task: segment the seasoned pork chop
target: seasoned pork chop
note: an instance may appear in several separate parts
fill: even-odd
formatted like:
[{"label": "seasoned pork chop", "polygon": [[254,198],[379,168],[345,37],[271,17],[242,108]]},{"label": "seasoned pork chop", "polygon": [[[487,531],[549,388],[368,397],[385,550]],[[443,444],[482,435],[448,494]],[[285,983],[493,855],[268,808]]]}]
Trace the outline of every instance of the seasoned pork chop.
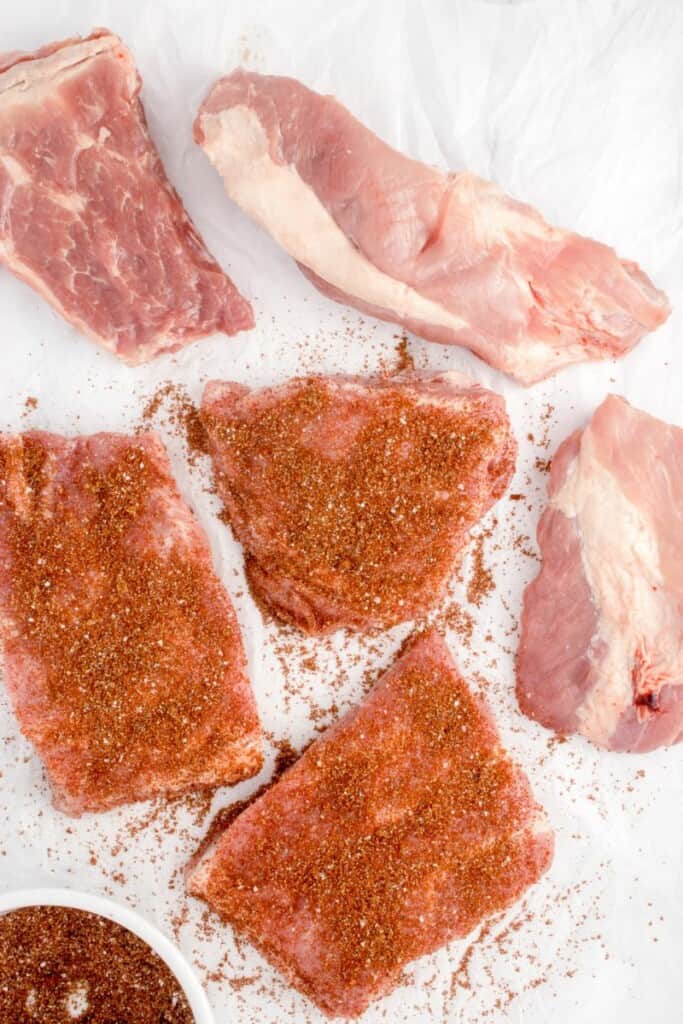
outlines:
[{"label": "seasoned pork chop", "polygon": [[622,398],[610,396],[596,411],[587,426],[564,441],[553,460],[548,506],[540,522],[538,536],[543,562],[541,573],[526,590],[518,664],[518,696],[523,712],[561,733],[579,732],[601,746],[615,750],[644,751],[683,740],[683,430],[633,408]]},{"label": "seasoned pork chop", "polygon": [[122,803],[237,781],[256,772],[261,765],[260,727],[246,672],[246,662],[236,618],[227,595],[213,571],[206,539],[174,483],[164,448],[153,433],[133,437],[105,434],[69,439],[44,432],[0,436],[0,638],[3,644],[6,683],[23,733],[32,741],[47,768],[58,806],[67,812],[100,811]]},{"label": "seasoned pork chop", "polygon": [[345,627],[358,630],[387,626],[418,616],[437,604],[472,526],[502,496],[514,469],[516,447],[502,398],[460,375],[410,372],[392,378],[316,377],[292,380],[276,387],[251,392],[241,385],[213,382],[206,387],[202,407],[218,488],[235,533],[246,549],[248,575],[255,597],[278,616],[313,634]]},{"label": "seasoned pork chop", "polygon": [[396,985],[404,965],[471,931],[487,916],[510,906],[546,871],[553,856],[553,835],[524,775],[503,751],[494,723],[483,701],[474,697],[459,674],[440,634],[432,631],[415,639],[362,704],[319,738],[283,777],[238,817],[189,875],[189,892],[204,899],[329,1016],[354,1017]]},{"label": "seasoned pork chop", "polygon": [[622,355],[667,318],[670,305],[634,262],[620,260],[610,247],[548,224],[534,209],[507,196],[493,184],[468,173],[447,174],[406,157],[385,144],[333,98],[317,94],[295,80],[238,70],[217,82],[197,114],[195,136],[221,174],[230,197],[270,232],[325,294],[386,320],[398,322],[427,340],[464,345],[490,364],[528,385],[575,362]]},{"label": "seasoned pork chop", "polygon": [[115,35],[100,29],[84,40],[77,38],[47,46],[32,54],[0,54],[0,261],[31,286],[74,326],[131,364],[143,363],[161,352],[176,350],[196,339],[217,332],[233,333],[253,326],[252,310],[206,249],[166,176],[149,134],[139,96],[141,81],[129,51]]}]

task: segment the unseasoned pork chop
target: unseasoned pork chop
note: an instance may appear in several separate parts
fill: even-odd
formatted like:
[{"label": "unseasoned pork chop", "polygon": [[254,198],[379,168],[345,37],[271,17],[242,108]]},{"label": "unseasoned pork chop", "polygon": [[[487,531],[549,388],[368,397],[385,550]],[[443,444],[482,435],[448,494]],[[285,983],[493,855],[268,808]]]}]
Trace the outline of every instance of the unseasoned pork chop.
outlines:
[{"label": "unseasoned pork chop", "polygon": [[214,84],[195,121],[195,137],[223,177],[228,194],[291,254],[314,284],[327,295],[385,320],[398,322],[430,341],[463,345],[494,366],[528,385],[573,363],[622,355],[669,316],[669,303],[634,262],[621,260],[610,247],[547,223],[538,212],[504,194],[497,186],[467,172],[448,174],[407,157],[388,146],[331,96],[322,96],[292,79],[237,70]]},{"label": "unseasoned pork chop", "polygon": [[217,331],[233,334],[254,325],[251,308],[206,249],[166,175],[149,135],[139,95],[141,82],[130,53],[116,36],[100,29],[84,40],[77,38],[47,46],[32,54],[0,54],[0,261],[31,286],[74,326],[133,365]]},{"label": "unseasoned pork chop", "polygon": [[100,811],[121,803],[238,781],[261,767],[260,730],[236,618],[228,597],[214,573],[206,540],[174,483],[164,448],[153,433],[134,437],[106,434],[68,439],[44,432],[0,436],[0,635],[4,650],[6,682],[21,728],[45,762],[58,806],[67,812]]},{"label": "unseasoned pork chop", "polygon": [[504,492],[514,469],[516,448],[502,398],[458,374],[408,372],[391,378],[317,377],[294,380],[255,392],[236,384],[213,382],[206,387],[202,409],[218,484],[232,527],[247,551],[247,573],[256,598],[280,617],[313,634],[344,627],[363,630],[411,619],[437,604],[471,528]]},{"label": "unseasoned pork chop", "polygon": [[561,733],[579,732],[601,746],[616,750],[645,752],[683,739],[683,430],[631,407],[624,399],[611,395],[596,411],[587,426],[566,439],[553,460],[548,505],[540,521],[538,536],[543,562],[541,572],[526,590],[518,662],[518,696],[523,712]]},{"label": "unseasoned pork chop", "polygon": [[380,680],[366,701],[317,740],[285,775],[236,819],[188,877],[189,892],[204,899],[330,1016],[358,1016],[372,1000],[392,990],[407,963],[471,931],[487,916],[506,908],[543,874],[552,859],[553,835],[524,775],[502,750],[494,722],[482,700],[473,696],[459,674],[440,635],[433,631],[419,637]]}]

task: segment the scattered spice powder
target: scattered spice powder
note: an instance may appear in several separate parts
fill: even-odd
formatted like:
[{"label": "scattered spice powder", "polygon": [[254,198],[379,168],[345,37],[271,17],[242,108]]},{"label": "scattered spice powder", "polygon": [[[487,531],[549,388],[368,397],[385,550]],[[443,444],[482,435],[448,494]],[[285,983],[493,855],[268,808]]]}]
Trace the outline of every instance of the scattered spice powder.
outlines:
[{"label": "scattered spice powder", "polygon": [[124,823],[120,829],[110,850],[111,856],[116,857],[122,852],[138,842],[152,839],[160,846],[171,837],[190,844],[195,831],[203,827],[211,811],[214,794],[213,789],[201,789],[174,797],[161,797],[149,802],[145,807],[135,807],[135,813],[127,814]]},{"label": "scattered spice powder", "polygon": [[35,1021],[39,1024],[72,1024],[76,1020],[86,1024],[193,1024],[194,1017],[179,983],[163,960],[139,937],[111,920],[77,909],[53,906],[33,906],[14,910],[0,917],[0,1019],[7,1024]]},{"label": "scattered spice powder", "polygon": [[457,989],[472,989],[472,984],[469,975],[470,964],[473,957],[480,949],[482,944],[490,935],[498,917],[484,922],[473,939],[466,948],[456,969],[451,975],[450,996],[455,995]]},{"label": "scattered spice powder", "polygon": [[271,785],[281,777],[298,759],[301,753],[286,739],[276,741],[276,746],[277,752],[273,774],[270,781]]},{"label": "scattered spice powder", "polygon": [[198,407],[194,403],[184,386],[168,381],[159,387],[145,405],[141,417],[143,425],[146,429],[159,415],[164,409],[168,425],[183,436],[187,449],[188,457],[191,465],[195,465],[199,457],[207,453],[207,438]]},{"label": "scattered spice powder", "polygon": [[404,333],[399,339],[396,345],[395,349],[397,356],[397,362],[394,373],[401,373],[415,368],[414,357],[410,354],[408,346],[408,337]]},{"label": "scattered spice powder", "polygon": [[229,979],[229,984],[233,990],[239,992],[243,989],[256,983],[261,979],[261,975],[257,974],[256,975],[237,977]]},{"label": "scattered spice powder", "polygon": [[470,646],[475,628],[475,619],[457,600],[450,598],[433,619],[435,625],[455,632],[461,644],[466,648]]},{"label": "scattered spice powder", "polygon": [[495,588],[495,583],[492,571],[486,567],[484,560],[484,548],[486,537],[483,533],[474,540],[471,551],[472,569],[467,590],[467,601],[479,608],[483,601]]}]

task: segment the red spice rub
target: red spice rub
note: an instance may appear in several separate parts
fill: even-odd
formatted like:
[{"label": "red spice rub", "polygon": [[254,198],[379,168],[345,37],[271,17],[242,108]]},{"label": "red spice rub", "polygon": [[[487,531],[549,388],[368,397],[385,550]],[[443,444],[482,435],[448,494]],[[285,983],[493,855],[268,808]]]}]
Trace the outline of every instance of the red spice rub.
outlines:
[{"label": "red spice rub", "polygon": [[552,857],[553,836],[522,772],[506,756],[487,708],[472,695],[458,673],[442,637],[434,630],[416,637],[361,706],[337,723],[270,789],[237,818],[189,877],[189,892],[203,898],[330,1016],[355,1016],[397,983],[402,968],[410,961],[470,932],[483,918],[510,905],[546,870]]},{"label": "red spice rub", "polygon": [[142,412],[142,421],[150,430],[150,425],[163,409],[166,415],[162,417],[175,434],[184,437],[189,463],[195,465],[199,456],[208,453],[207,439],[198,408],[193,402],[188,392],[184,386],[169,381],[159,386],[145,405]]},{"label": "red spice rub", "polygon": [[234,610],[212,568],[206,540],[171,477],[166,453],[155,435],[128,436],[105,434],[67,439],[43,432],[14,436],[0,435],[0,632],[4,647],[7,683],[20,724],[46,764],[59,808],[71,813],[106,809],[116,804],[236,781],[257,772],[261,764],[260,727],[246,672],[246,662]]},{"label": "red spice rub", "polygon": [[387,626],[422,615],[439,601],[470,528],[504,492],[514,468],[516,448],[502,399],[460,375],[411,372],[393,378],[319,377],[292,380],[278,387],[252,392],[240,385],[213,382],[205,390],[202,410],[219,489],[231,525],[247,550],[247,572],[255,598],[279,616],[312,634],[345,627],[361,630]]},{"label": "red spice rub", "polygon": [[140,938],[111,920],[73,908],[50,906],[31,906],[0,916],[0,1019],[6,1024],[71,1024],[75,1021],[96,1024],[193,1024],[194,1017],[180,985],[164,961]]}]

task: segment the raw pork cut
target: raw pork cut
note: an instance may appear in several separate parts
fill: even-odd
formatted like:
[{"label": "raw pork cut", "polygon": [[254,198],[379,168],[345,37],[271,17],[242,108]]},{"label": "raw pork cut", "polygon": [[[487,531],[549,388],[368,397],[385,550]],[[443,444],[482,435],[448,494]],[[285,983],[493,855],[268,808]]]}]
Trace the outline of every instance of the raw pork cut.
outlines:
[{"label": "raw pork cut", "polygon": [[683,740],[683,431],[631,407],[624,399],[610,395],[596,411],[586,428],[573,434],[560,446],[552,464],[548,506],[540,521],[538,536],[543,562],[542,571],[526,590],[518,664],[518,696],[523,712],[562,734],[578,731],[597,744],[613,750],[644,751]]},{"label": "raw pork cut", "polygon": [[363,704],[325,733],[280,780],[237,818],[188,877],[189,892],[204,899],[330,1016],[357,1017],[371,1001],[393,989],[405,964],[467,934],[485,918],[515,902],[549,867],[553,850],[553,835],[525,777],[504,752],[493,721],[483,701],[474,697],[460,676],[441,636],[432,631],[417,638],[382,678]]},{"label": "raw pork cut", "polygon": [[118,38],[103,29],[84,39],[70,39],[29,54],[0,55],[0,261],[43,296],[70,323],[132,365],[141,363],[163,352],[174,351],[196,339],[220,331],[230,334],[254,326],[251,308],[206,249],[165,174],[149,134],[139,96],[140,80],[131,55]]},{"label": "raw pork cut", "polygon": [[470,529],[504,492],[514,469],[516,448],[502,398],[456,373],[409,372],[390,378],[312,377],[253,392],[238,384],[211,382],[205,390],[202,409],[219,490],[233,529],[247,551],[247,573],[255,597],[277,615],[312,634],[343,627],[364,630],[413,618],[437,604]]},{"label": "raw pork cut", "polygon": [[376,137],[332,97],[316,94],[297,81],[239,70],[218,81],[201,107],[195,125],[195,136],[221,174],[230,197],[269,231],[325,294],[386,320],[400,323],[427,340],[464,345],[492,365],[523,382],[532,383],[574,362],[622,355],[669,316],[668,302],[635,263],[620,260],[609,247],[546,223],[535,210],[508,197],[494,185],[468,173],[447,174],[401,155]]},{"label": "raw pork cut", "polygon": [[246,662],[234,609],[212,569],[208,546],[195,518],[178,493],[162,443],[152,433],[134,437],[106,434],[68,439],[44,432],[0,436],[0,636],[4,649],[6,683],[22,730],[45,762],[59,808],[73,814],[104,810],[117,804],[232,782],[255,773],[261,765],[260,727],[246,672]]}]

